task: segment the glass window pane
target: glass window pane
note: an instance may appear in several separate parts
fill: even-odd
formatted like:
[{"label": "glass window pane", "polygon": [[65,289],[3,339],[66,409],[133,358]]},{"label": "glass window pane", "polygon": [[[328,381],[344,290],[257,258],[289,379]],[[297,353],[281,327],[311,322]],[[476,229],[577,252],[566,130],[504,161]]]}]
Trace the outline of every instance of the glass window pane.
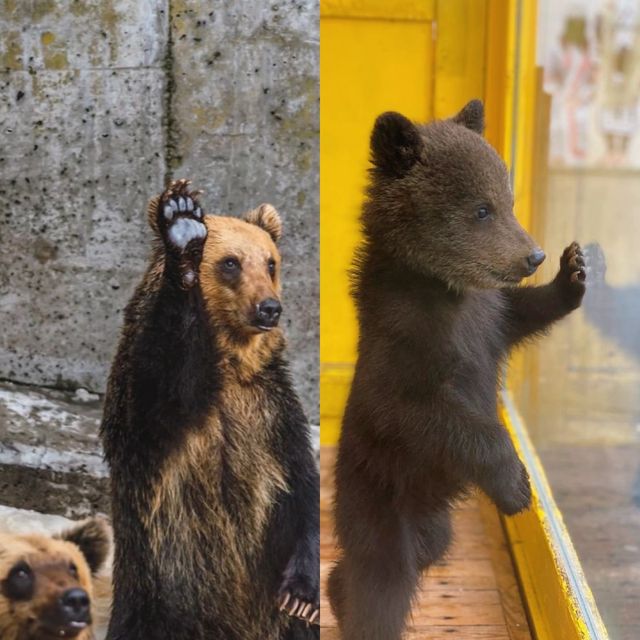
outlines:
[{"label": "glass window pane", "polygon": [[640,2],[624,0],[538,0],[538,63],[545,69],[538,104],[547,154],[536,165],[533,183],[536,190],[532,232],[548,255],[538,277],[540,283],[554,278],[562,249],[575,239],[586,249],[588,264],[588,289],[582,308],[558,324],[549,336],[526,349],[524,382],[514,391],[612,640],[640,638],[640,374],[640,32]]}]

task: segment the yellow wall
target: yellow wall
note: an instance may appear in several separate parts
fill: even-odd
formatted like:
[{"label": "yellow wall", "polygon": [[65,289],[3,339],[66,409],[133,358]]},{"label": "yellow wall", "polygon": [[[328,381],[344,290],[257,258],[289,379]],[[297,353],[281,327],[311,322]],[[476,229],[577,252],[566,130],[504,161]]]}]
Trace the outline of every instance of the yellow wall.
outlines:
[{"label": "yellow wall", "polygon": [[[496,34],[501,27],[488,19],[491,5],[506,3],[486,0],[322,0],[321,5],[321,360],[321,431],[323,444],[335,443],[356,355],[357,326],[348,288],[348,271],[358,238],[358,219],[367,175],[369,135],[376,116],[387,110],[396,110],[419,122],[451,115],[472,98],[486,98],[487,59],[488,37]],[[489,117],[488,135],[498,129]],[[496,102],[492,112],[501,114],[504,109]]]}]

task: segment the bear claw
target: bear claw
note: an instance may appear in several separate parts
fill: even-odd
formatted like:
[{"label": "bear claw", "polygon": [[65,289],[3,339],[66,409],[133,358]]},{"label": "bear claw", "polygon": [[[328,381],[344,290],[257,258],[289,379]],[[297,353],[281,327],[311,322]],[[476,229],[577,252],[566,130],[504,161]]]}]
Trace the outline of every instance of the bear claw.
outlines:
[{"label": "bear claw", "polygon": [[587,277],[587,270],[585,257],[580,245],[576,242],[572,242],[564,251],[560,260],[560,270],[556,280],[565,293],[566,298],[571,308],[576,308],[580,303],[585,291],[585,285]]},{"label": "bear claw", "polygon": [[279,610],[285,612],[290,616],[298,618],[310,624],[315,624],[319,617],[319,608],[311,603],[301,599],[293,597],[290,592],[286,592],[280,600],[279,606]]}]

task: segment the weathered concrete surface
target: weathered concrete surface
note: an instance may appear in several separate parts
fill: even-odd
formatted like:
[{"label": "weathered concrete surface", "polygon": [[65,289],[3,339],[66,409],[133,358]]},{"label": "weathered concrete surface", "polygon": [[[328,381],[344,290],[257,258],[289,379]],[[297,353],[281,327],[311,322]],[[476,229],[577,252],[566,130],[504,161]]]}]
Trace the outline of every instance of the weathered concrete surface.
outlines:
[{"label": "weathered concrete surface", "polygon": [[3,143],[0,153],[0,307],[2,330],[0,341],[0,377],[40,384],[101,389],[118,334],[121,311],[142,268],[146,249],[146,231],[142,213],[149,194],[163,185],[165,136],[163,124],[166,79],[164,65],[167,37],[167,19],[163,1],[89,0],[71,2],[3,0],[0,12],[0,127]]},{"label": "weathered concrete surface", "polygon": [[109,509],[108,490],[108,470],[103,460],[98,434],[101,412],[101,403],[97,397],[84,398],[83,394],[37,389],[6,383],[0,386],[0,504],[58,514],[74,518],[82,517],[97,512],[107,513]]},{"label": "weathered concrete surface", "polygon": [[154,0],[30,0],[0,0],[0,129],[3,139],[0,155],[0,378],[30,383],[103,391],[121,320],[121,312],[143,268],[148,246],[144,207],[149,196],[161,189],[168,176],[189,176],[207,191],[204,200],[210,212],[239,213],[265,200],[274,203],[284,217],[285,315],[293,373],[312,421],[318,423],[318,135],[318,61],[317,2],[219,3]]}]

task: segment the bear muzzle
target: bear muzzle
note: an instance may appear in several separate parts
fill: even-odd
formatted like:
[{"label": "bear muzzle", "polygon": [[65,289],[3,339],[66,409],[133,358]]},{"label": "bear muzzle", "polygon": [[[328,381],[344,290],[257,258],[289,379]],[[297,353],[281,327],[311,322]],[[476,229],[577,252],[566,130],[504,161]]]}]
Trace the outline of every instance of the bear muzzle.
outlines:
[{"label": "bear muzzle", "polygon": [[527,263],[531,274],[533,274],[542,263],[545,259],[546,256],[543,250],[537,247],[527,258]]},{"label": "bear muzzle", "polygon": [[511,270],[500,277],[503,282],[513,284],[519,283],[522,279],[533,275],[544,261],[546,256],[542,249],[536,247],[531,253],[524,258],[519,259],[514,265]]},{"label": "bear muzzle", "polygon": [[40,621],[42,636],[48,636],[60,638],[75,638],[91,624],[91,604],[89,594],[82,588],[74,587],[63,592],[56,601],[49,606]]},{"label": "bear muzzle", "polygon": [[267,298],[256,305],[255,322],[255,326],[262,331],[269,331],[277,326],[282,312],[282,307],[278,299],[272,298]]}]

